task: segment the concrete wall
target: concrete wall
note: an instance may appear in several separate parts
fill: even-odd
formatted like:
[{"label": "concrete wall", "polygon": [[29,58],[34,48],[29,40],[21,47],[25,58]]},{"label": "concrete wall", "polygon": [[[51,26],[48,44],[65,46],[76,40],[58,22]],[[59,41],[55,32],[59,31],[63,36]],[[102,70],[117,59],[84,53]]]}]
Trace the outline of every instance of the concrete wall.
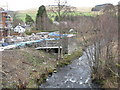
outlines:
[{"label": "concrete wall", "polygon": [[63,54],[68,54],[68,49],[69,51],[68,46],[68,39],[69,38],[66,37],[62,38],[62,42]]},{"label": "concrete wall", "polygon": [[63,53],[66,54],[70,54],[74,52],[74,51],[78,49],[79,45],[77,43],[76,36],[72,37],[67,38],[69,37],[67,37],[63,38],[62,41]]},{"label": "concrete wall", "polygon": [[78,49],[78,44],[77,43],[76,36],[69,38],[68,39],[68,54],[70,54],[74,52],[74,51]]},{"label": "concrete wall", "polygon": [[[79,45],[77,43],[76,36],[73,37],[68,37],[70,38],[66,37],[62,38],[60,42],[62,43],[62,46],[63,50],[62,48],[63,52],[62,50],[63,54],[70,54],[74,52],[74,51],[78,49]],[[36,43],[32,46],[37,47],[50,47],[59,46],[59,41],[57,40],[50,40],[46,41],[43,41],[39,43]]]}]

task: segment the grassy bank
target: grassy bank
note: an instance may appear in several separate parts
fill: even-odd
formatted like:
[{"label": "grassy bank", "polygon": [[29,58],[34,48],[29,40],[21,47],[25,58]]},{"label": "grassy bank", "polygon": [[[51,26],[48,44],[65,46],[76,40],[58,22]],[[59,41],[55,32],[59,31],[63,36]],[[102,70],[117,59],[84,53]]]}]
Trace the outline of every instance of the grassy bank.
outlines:
[{"label": "grassy bank", "polygon": [[81,55],[82,57],[82,49],[79,48],[79,49],[75,51],[71,54],[70,55],[66,55],[62,58],[64,59],[59,60],[57,63],[57,67],[61,67],[69,64],[73,61],[72,60],[79,58]]},{"label": "grassy bank", "polygon": [[[35,79],[34,78],[35,82],[34,85],[36,82],[37,85],[35,86],[39,85],[38,86],[43,83],[44,83],[50,74],[51,76],[53,72],[57,72],[57,68],[60,67],[61,67],[65,66],[69,64],[75,59],[79,58],[82,54],[82,49],[79,49],[75,51],[70,55],[66,55],[62,58],[64,59],[56,60],[53,65],[50,65],[49,63],[45,65],[50,66],[47,68],[42,70],[44,71],[41,73],[39,73],[39,78]],[[30,86],[32,86],[31,84]],[[43,67],[44,67],[44,66],[43,65]],[[33,82],[33,81],[32,80],[32,82]]]},{"label": "grassy bank", "polygon": [[41,83],[45,82],[47,77],[50,75],[52,75],[53,72],[58,72],[55,70],[59,67],[61,67],[70,64],[72,60],[73,60],[81,56],[82,55],[82,51],[83,50],[79,49],[70,55],[65,55],[63,59],[59,60],[56,60],[56,56],[52,54],[44,52],[45,51],[38,51],[33,48],[22,48],[24,49],[7,50],[2,52],[2,61],[3,67],[2,69],[3,73],[3,78],[2,83],[4,88],[37,88]]}]

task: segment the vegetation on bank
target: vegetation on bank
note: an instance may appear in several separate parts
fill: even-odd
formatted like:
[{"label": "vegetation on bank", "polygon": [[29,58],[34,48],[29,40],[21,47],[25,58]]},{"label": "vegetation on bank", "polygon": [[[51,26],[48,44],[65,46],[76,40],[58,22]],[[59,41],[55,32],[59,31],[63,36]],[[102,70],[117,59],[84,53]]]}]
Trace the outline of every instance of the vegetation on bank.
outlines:
[{"label": "vegetation on bank", "polygon": [[[51,75],[52,75],[53,72],[57,72],[57,68],[60,67],[70,64],[72,60],[73,60],[81,56],[82,55],[82,51],[83,50],[79,49],[70,55],[65,55],[63,59],[59,60],[56,60],[56,55],[51,54],[44,51],[38,51],[32,48],[23,48],[21,49],[12,50],[4,51],[3,53],[4,55],[2,56],[3,62],[3,69],[4,73],[2,83],[4,88],[37,88],[41,83],[45,82],[47,77]],[[8,74],[7,74],[8,72],[10,73]],[[9,55],[7,54],[10,53]],[[12,71],[10,72],[8,71]]]},{"label": "vegetation on bank", "polygon": [[57,63],[57,67],[61,67],[69,64],[73,61],[72,60],[79,58],[81,55],[82,57],[82,49],[80,47],[79,49],[73,52],[72,54],[68,55],[69,54],[65,55],[64,55],[63,59],[59,60]]},{"label": "vegetation on bank", "polygon": [[[32,89],[34,85],[35,87],[35,88],[39,86],[41,83],[45,82],[49,75],[52,75],[53,72],[57,72],[57,68],[60,67],[62,67],[71,63],[72,61],[73,60],[78,58],[82,55],[82,51],[83,50],[79,49],[78,50],[73,53],[74,54],[68,55],[66,55],[62,58],[64,59],[56,60],[53,62],[53,60],[51,65],[51,61],[46,61],[48,62],[44,65],[45,64],[39,64],[39,59],[37,57],[35,60],[35,57],[30,55],[26,54],[28,58],[28,60],[33,61],[34,59],[34,62],[31,62],[35,64],[33,65],[37,65],[38,63],[38,66],[41,66],[41,68],[39,68],[39,71],[33,74],[37,74],[37,77],[33,79],[32,78],[27,86],[28,87],[32,87]],[[57,56],[50,55],[52,54],[47,54],[48,58],[49,57],[55,58]],[[45,54],[47,53],[43,52],[41,53]],[[28,57],[29,56],[31,57]],[[45,57],[44,58],[45,60]]]},{"label": "vegetation on bank", "polygon": [[38,72],[39,74],[39,78],[32,80],[31,80],[29,85],[27,86],[29,87],[34,86],[31,84],[36,84],[36,87],[45,82],[49,75],[50,76],[51,76],[53,72],[57,72],[57,68],[60,67],[58,68],[65,66],[69,64],[75,59],[79,58],[82,54],[82,50],[80,49],[78,49],[78,50],[74,52],[70,55],[66,55],[62,58],[64,59],[57,60],[52,64],[54,65],[51,65],[48,63],[45,65],[50,66],[45,69],[41,69],[44,71],[42,73]]},{"label": "vegetation on bank", "polygon": [[[103,14],[89,20],[88,20],[89,18],[88,17],[86,24],[85,22],[86,27],[88,25],[90,28],[85,28],[84,26],[84,30],[83,32],[81,28],[81,36],[83,36],[84,46],[87,46],[88,43],[91,43],[94,47],[94,54],[91,52],[90,51],[91,56],[93,54],[94,56],[94,58],[92,58],[93,63],[93,67],[91,67],[92,71],[92,82],[99,85],[103,88],[118,88],[119,81],[118,80],[120,76],[118,74],[118,66],[115,65],[119,65],[118,62],[118,21],[117,23],[118,18],[116,12],[117,14],[117,11],[114,6],[110,6],[112,7],[106,7],[103,13]],[[85,35],[90,36],[89,40],[86,39]],[[84,23],[85,17],[84,20],[80,22]],[[91,30],[89,29],[91,28]],[[91,59],[90,60],[91,62]]]}]

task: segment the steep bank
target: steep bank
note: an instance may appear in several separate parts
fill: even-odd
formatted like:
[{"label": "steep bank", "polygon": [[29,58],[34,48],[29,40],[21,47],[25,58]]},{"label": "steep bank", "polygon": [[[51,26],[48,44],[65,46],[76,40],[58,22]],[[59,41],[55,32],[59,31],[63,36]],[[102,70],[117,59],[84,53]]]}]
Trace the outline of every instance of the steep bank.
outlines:
[{"label": "steep bank", "polygon": [[[101,50],[101,51],[104,56],[99,57],[98,67],[96,71],[97,72],[93,72],[92,79],[93,79],[93,83],[100,85],[102,88],[112,88],[117,89],[119,88],[118,84],[119,84],[118,78],[119,78],[118,70],[119,66],[118,59],[118,43],[114,42],[114,43],[111,44],[110,42],[109,47],[109,52],[110,52],[112,53],[105,52],[107,51],[107,47],[104,46]],[[105,57],[108,56],[107,58]]]},{"label": "steep bank", "polygon": [[[55,66],[54,66],[56,62],[55,63],[55,58],[54,56],[44,52],[35,50],[31,48],[25,48],[23,49],[9,50],[2,52],[2,69],[4,73],[2,74],[2,78],[3,80],[2,81],[3,87],[17,87],[21,88],[24,87],[28,86],[26,87],[31,87],[33,88],[37,86],[37,81],[41,82],[43,81],[42,78],[44,73],[52,72],[49,70],[54,69]],[[37,79],[42,79],[40,80]]]},{"label": "steep bank", "polygon": [[81,54],[81,49],[78,49],[80,50],[74,52],[70,55],[66,55],[65,54],[64,59],[58,60],[56,60],[56,56],[53,55],[42,51],[38,51],[33,49],[34,48],[22,48],[24,49],[7,50],[2,52],[2,84],[4,88],[27,88],[34,88],[38,87],[38,85],[45,81],[45,80],[48,76],[50,74],[59,66],[63,66],[68,64],[75,58],[79,57]]}]

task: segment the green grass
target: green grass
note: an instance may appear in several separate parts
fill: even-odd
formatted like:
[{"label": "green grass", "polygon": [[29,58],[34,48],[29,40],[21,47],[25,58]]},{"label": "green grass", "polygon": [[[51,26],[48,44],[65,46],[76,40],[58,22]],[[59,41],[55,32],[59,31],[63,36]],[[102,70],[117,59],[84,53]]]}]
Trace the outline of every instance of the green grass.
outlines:
[{"label": "green grass", "polygon": [[[30,15],[35,22],[36,14],[35,12],[19,12],[17,16],[22,20],[25,22],[25,20],[26,14]],[[68,15],[75,16],[95,16],[95,14],[91,12],[83,12],[75,11],[77,12],[68,13]],[[55,13],[51,12],[49,14],[48,12],[48,16],[53,22],[56,15]]]},{"label": "green grass", "polygon": [[57,67],[61,67],[65,66],[69,64],[75,59],[80,58],[78,57],[82,56],[82,49],[80,47],[79,49],[73,52],[72,54],[68,55],[68,54],[63,57],[63,59],[58,61],[57,63]]},{"label": "green grass", "polygon": [[23,21],[25,22],[25,20],[26,14],[30,15],[35,22],[36,14],[37,13],[18,13],[17,17]]}]

